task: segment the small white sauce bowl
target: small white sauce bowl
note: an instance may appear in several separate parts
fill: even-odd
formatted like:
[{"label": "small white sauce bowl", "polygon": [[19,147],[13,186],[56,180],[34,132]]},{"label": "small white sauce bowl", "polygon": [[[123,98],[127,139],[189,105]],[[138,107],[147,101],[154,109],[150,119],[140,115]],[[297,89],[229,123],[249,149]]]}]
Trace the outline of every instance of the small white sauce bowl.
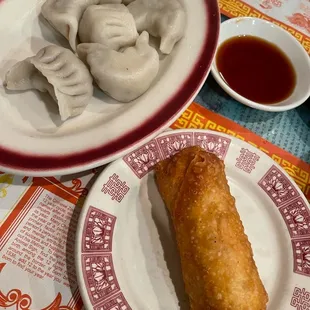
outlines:
[{"label": "small white sauce bowl", "polygon": [[286,54],[291,61],[296,73],[296,84],[293,93],[286,99],[280,102],[272,104],[263,104],[252,101],[240,95],[229,86],[220,75],[216,65],[216,53],[211,67],[211,71],[213,76],[219,85],[232,97],[239,102],[256,109],[273,112],[277,112],[289,110],[295,108],[305,102],[310,95],[310,61],[309,56],[301,44],[289,32],[270,22],[261,19],[248,17],[240,17],[227,20],[221,24],[220,33],[218,44],[218,48],[225,41],[233,37],[244,35],[249,35],[258,37],[276,45]]}]

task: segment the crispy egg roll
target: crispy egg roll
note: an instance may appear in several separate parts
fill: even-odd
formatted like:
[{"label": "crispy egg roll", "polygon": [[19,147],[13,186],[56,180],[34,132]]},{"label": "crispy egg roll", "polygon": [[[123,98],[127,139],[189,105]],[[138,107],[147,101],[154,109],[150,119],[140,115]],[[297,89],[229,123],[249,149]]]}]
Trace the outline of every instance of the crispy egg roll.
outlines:
[{"label": "crispy egg roll", "polygon": [[175,231],[177,243],[181,260],[182,272],[186,291],[189,297],[191,310],[261,310],[266,309],[268,297],[261,280],[253,258],[253,253],[235,204],[235,199],[231,194],[225,173],[223,161],[213,154],[206,152],[198,146],[187,148],[170,158],[158,163],[155,168],[155,178],[160,193],[170,213]]}]

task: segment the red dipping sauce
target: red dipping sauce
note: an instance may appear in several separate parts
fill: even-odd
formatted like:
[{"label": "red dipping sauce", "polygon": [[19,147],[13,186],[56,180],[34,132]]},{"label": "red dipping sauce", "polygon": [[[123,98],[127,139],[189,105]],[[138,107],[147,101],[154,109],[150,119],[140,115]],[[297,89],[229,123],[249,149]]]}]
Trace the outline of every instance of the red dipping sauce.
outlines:
[{"label": "red dipping sauce", "polygon": [[238,36],[230,39],[222,43],[218,49],[216,57],[216,63],[218,71],[227,84],[236,92],[240,95],[255,102],[263,104],[271,104],[279,102],[289,97],[294,90],[296,83],[296,74],[292,63],[282,50],[275,45],[269,42],[254,36]]}]

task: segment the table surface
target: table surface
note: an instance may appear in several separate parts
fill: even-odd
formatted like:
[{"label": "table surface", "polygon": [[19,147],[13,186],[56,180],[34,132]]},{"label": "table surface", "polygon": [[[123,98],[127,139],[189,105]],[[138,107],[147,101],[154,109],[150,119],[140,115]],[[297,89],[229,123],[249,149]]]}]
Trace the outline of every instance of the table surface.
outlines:
[{"label": "table surface", "polygon": [[[38,309],[38,303],[50,302],[55,298],[49,309],[57,303],[62,305],[67,304],[71,306],[67,309],[74,309],[79,297],[76,280],[70,283],[71,287],[58,284],[46,276],[42,279],[32,276],[21,267],[13,265],[3,258],[9,253],[15,257],[15,252],[10,252],[10,247],[25,227],[29,224],[28,219],[38,218],[36,211],[48,196],[60,201],[59,208],[67,214],[71,214],[72,218],[66,216],[66,224],[72,228],[72,219],[74,214],[76,224],[80,208],[74,207],[83,203],[85,188],[89,188],[94,179],[93,171],[87,171],[74,176],[63,176],[57,179],[47,179],[37,178],[33,186],[29,188],[33,179],[21,176],[2,175],[0,182],[0,223],[7,215],[12,217],[6,220],[2,226],[2,233],[6,232],[0,253],[2,257],[0,264],[0,271],[5,280],[1,284],[0,294],[3,302],[12,305],[17,303],[9,299],[15,294],[19,299],[20,306],[25,301],[32,303],[31,309]],[[205,84],[196,98],[195,101],[205,107],[234,121],[305,161],[310,163],[310,100],[300,107],[290,111],[278,113],[265,112],[253,109],[243,105],[228,96],[217,84],[210,74]],[[74,276],[74,257],[69,255],[58,256],[56,260],[62,263],[65,269],[68,265]],[[65,233],[63,239],[69,248],[69,239]],[[70,247],[74,247],[72,239]],[[45,252],[51,250],[47,246]],[[18,285],[18,289],[11,289]],[[53,225],[56,231],[58,226]],[[54,254],[48,257],[54,258]],[[227,19],[222,16],[222,20]],[[66,271],[66,276],[70,272]],[[1,289],[5,295],[2,294]]]},{"label": "table surface", "polygon": [[[310,98],[301,106],[292,110],[284,112],[267,112],[253,109],[237,102],[222,90],[210,74],[205,84],[196,98],[195,101],[205,107],[228,118],[245,127],[269,141],[305,161],[310,163]],[[228,18],[222,15],[222,22]]]}]

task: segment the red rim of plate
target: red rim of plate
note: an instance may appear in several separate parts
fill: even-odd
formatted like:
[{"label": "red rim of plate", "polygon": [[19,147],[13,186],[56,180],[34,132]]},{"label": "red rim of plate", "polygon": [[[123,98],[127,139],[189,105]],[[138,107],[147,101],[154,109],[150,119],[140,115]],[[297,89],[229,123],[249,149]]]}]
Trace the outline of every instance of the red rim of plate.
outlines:
[{"label": "red rim of plate", "polygon": [[202,51],[191,73],[175,95],[168,100],[163,108],[130,132],[127,133],[117,139],[99,147],[76,153],[56,156],[29,154],[25,154],[7,149],[2,145],[0,148],[0,166],[11,170],[28,171],[40,171],[44,170],[52,172],[56,170],[63,169],[68,170],[83,165],[89,165],[94,162],[99,161],[103,161],[108,157],[115,155],[129,148],[152,134],[163,127],[187,105],[199,87],[201,83],[208,75],[216,48],[219,34],[220,22],[220,15],[217,0],[204,0],[205,5],[207,25],[206,26],[207,30]]}]

